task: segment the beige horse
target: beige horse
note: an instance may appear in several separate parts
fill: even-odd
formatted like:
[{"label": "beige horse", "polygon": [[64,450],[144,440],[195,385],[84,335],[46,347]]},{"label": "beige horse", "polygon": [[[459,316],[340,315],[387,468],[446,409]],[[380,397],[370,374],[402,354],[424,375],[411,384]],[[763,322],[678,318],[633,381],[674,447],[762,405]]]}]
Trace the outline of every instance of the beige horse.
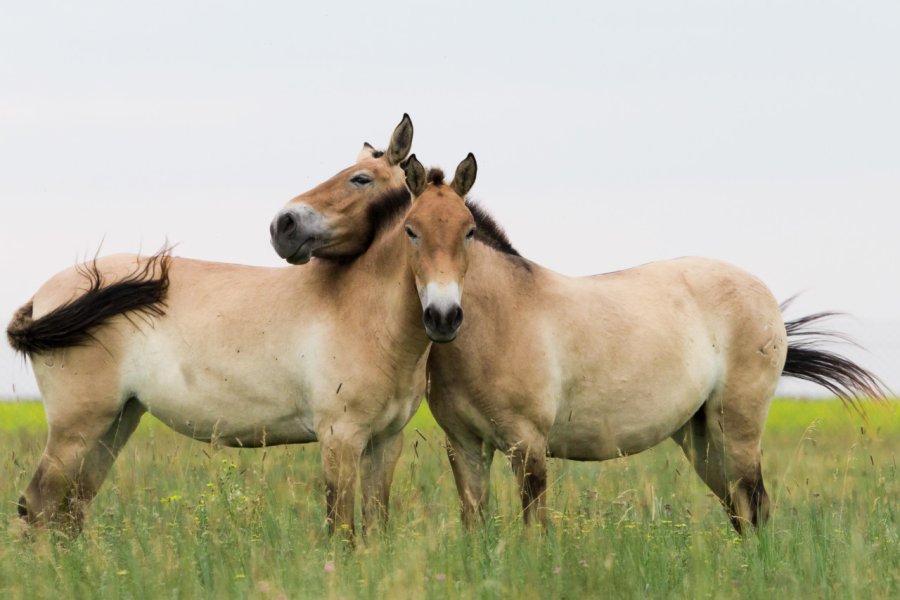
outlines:
[{"label": "beige horse", "polygon": [[[700,476],[723,502],[737,530],[767,518],[769,504],[760,469],[760,442],[771,397],[782,374],[816,381],[852,403],[857,395],[880,396],[883,389],[876,377],[845,358],[814,347],[824,334],[811,328],[828,314],[813,315],[785,324],[778,304],[762,281],[733,266],[704,258],[681,258],[594,277],[568,278],[520,257],[496,223],[478,205],[468,205],[478,225],[466,279],[466,320],[455,343],[433,345],[429,359],[429,407],[448,437],[448,449],[466,524],[482,514],[488,498],[489,471],[496,449],[508,454],[519,482],[526,523],[536,515],[545,520],[546,456],[583,460],[604,460],[641,452],[670,437],[679,444]],[[365,238],[365,228],[361,222],[358,233]]]},{"label": "beige horse", "polygon": [[[419,405],[425,388],[425,362],[431,341],[422,326],[423,311],[434,313],[433,336],[448,340],[459,326],[459,296],[429,295],[428,288],[461,289],[473,219],[460,197],[423,185],[425,173],[417,161],[409,160],[409,180],[419,196],[411,205],[399,162],[408,154],[413,128],[405,116],[384,155],[367,150],[354,166],[293,201],[330,226],[328,240],[305,241],[293,256],[299,262],[340,250],[342,260],[321,259],[304,268],[266,269],[169,257],[112,256],[61,273],[48,281],[16,315],[7,332],[12,346],[30,355],[47,412],[49,439],[35,475],[19,503],[19,514],[31,523],[60,525],[78,531],[87,505],[95,495],[116,456],[147,411],[185,436],[229,446],[256,446],[321,441],[329,525],[352,532],[356,477],[361,476],[364,522],[368,528],[387,516],[389,486],[402,443],[401,431]],[[475,178],[466,160],[453,186],[464,195]],[[339,234],[351,216],[357,223],[352,237]]]},{"label": "beige horse", "polygon": [[857,395],[881,396],[883,389],[876,377],[843,357],[809,346],[821,333],[806,328],[828,315],[816,315],[784,324],[779,306],[768,289],[759,279],[727,263],[701,258],[681,258],[598,276],[570,278],[519,257],[498,229],[492,235],[503,243],[474,248],[467,275],[467,318],[456,343],[433,347],[429,360],[430,390],[427,402],[448,437],[448,449],[466,523],[482,513],[487,502],[490,465],[496,449],[508,454],[519,483],[526,522],[534,516],[545,522],[546,456],[580,460],[606,460],[644,451],[671,436],[681,447],[699,475],[725,505],[736,529],[764,522],[770,509],[760,467],[760,443],[771,398],[782,374],[816,381],[852,402]]}]

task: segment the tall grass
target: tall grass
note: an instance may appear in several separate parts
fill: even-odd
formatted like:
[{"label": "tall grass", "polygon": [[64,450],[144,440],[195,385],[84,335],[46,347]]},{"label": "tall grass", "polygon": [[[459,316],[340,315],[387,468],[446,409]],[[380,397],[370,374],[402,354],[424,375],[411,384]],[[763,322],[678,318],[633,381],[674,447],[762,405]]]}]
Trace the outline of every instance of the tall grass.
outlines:
[{"label": "tall grass", "polygon": [[466,533],[459,524],[456,495],[440,432],[424,412],[411,424],[393,489],[392,520],[389,530],[359,541],[355,550],[325,534],[318,450],[315,445],[248,450],[217,449],[176,435],[148,418],[125,450],[94,504],[83,535],[70,541],[44,533],[23,540],[13,504],[30,477],[44,444],[44,432],[34,422],[35,407],[0,405],[0,495],[10,517],[0,524],[0,598],[91,597],[116,598],[291,598],[472,597],[757,598],[900,598],[900,544],[897,460],[900,425],[894,408],[871,408],[868,425],[835,403],[774,403],[764,444],[764,474],[774,505],[772,522],[759,534],[742,538],[734,533],[722,509],[671,442],[631,458],[598,464],[550,461],[552,524],[547,532],[522,527],[512,472],[500,457],[495,461],[491,518],[482,529]]}]

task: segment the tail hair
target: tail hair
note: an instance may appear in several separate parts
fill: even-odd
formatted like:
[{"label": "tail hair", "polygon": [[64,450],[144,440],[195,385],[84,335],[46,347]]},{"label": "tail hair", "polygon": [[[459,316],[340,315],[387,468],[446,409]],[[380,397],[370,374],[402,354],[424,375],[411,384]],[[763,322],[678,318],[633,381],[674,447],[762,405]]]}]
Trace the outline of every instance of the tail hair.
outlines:
[{"label": "tail hair", "polygon": [[135,312],[151,316],[164,316],[165,300],[169,284],[168,272],[171,258],[171,247],[166,245],[160,251],[137,264],[136,269],[124,278],[109,285],[105,285],[104,278],[97,265],[97,258],[90,262],[77,266],[78,271],[88,279],[89,287],[82,295],[37,319],[33,319],[33,301],[29,301],[17,311],[7,329],[7,338],[13,349],[28,356],[53,349],[83,345],[95,339],[94,332],[116,315]]},{"label": "tail hair", "polygon": [[[891,392],[882,380],[873,373],[834,351],[823,349],[822,345],[830,341],[838,341],[861,347],[850,337],[842,333],[820,328],[819,324],[825,320],[844,314],[835,312],[820,312],[785,322],[788,340],[787,358],[782,374],[788,376],[812,382],[824,387],[858,412],[862,414],[861,400],[868,398],[878,400],[885,400]],[[785,311],[794,297],[781,304],[781,312]]]}]

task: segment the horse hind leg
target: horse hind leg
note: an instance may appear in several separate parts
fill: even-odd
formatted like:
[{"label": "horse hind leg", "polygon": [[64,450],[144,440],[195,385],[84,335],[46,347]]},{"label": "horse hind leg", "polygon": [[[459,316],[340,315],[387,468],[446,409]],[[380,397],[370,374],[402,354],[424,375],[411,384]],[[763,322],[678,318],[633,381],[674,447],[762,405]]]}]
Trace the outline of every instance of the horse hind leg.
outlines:
[{"label": "horse hind leg", "polygon": [[739,532],[743,532],[743,524],[748,523],[757,529],[768,520],[770,512],[770,501],[763,482],[760,463],[757,463],[755,475],[739,479],[730,486],[729,493],[726,503],[733,526]]},{"label": "horse hind leg", "polygon": [[111,418],[92,418],[88,415],[81,415],[76,426],[68,426],[64,423],[50,423],[50,433],[46,449],[26,491],[18,500],[18,515],[30,524],[51,526],[75,535],[82,529],[86,508],[99,490],[119,452],[139,424],[144,408],[134,400],[129,400],[120,412]]},{"label": "horse hind leg", "polygon": [[698,411],[673,437],[681,447],[697,473],[722,502],[728,512],[732,524],[739,533],[745,532],[749,526],[757,528],[767,521],[770,510],[770,502],[762,479],[760,444],[768,401],[764,402],[760,411],[760,403],[743,403],[735,397],[723,403],[721,396],[713,395]]}]

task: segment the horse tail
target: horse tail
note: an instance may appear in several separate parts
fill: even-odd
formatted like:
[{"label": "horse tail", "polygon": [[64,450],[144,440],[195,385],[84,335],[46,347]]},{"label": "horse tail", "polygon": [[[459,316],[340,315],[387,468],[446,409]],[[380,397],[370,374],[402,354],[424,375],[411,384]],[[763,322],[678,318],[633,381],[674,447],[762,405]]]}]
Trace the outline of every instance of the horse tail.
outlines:
[{"label": "horse tail", "polygon": [[[843,401],[859,411],[860,407],[859,401],[865,398],[884,400],[888,395],[889,391],[886,385],[875,374],[836,352],[824,349],[820,346],[829,341],[840,341],[857,345],[851,338],[841,333],[819,328],[819,323],[842,313],[822,312],[802,317],[785,323],[788,340],[787,356],[782,374],[818,384],[830,391]],[[786,309],[790,300],[781,305],[782,312]]]},{"label": "horse tail", "polygon": [[171,257],[170,248],[166,247],[150,257],[124,278],[106,286],[95,260],[90,263],[78,266],[78,271],[90,281],[89,289],[77,298],[36,319],[33,318],[33,299],[20,308],[15,314],[7,329],[7,338],[13,349],[28,356],[54,349],[83,345],[94,338],[94,332],[116,315],[135,311],[154,316],[164,316],[165,299],[169,283],[168,273]]}]

